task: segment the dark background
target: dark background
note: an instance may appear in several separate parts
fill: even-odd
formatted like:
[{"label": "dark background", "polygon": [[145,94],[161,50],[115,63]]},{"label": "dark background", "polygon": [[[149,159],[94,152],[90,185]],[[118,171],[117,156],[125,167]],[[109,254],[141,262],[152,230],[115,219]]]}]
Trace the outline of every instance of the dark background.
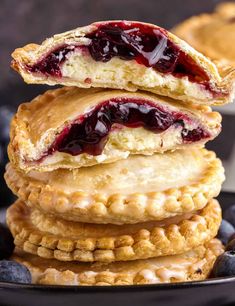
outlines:
[{"label": "dark background", "polygon": [[[98,0],[94,1],[80,0],[0,0],[0,137],[0,194],[1,201],[0,206],[8,204],[12,201],[11,194],[7,189],[3,179],[3,174],[6,161],[7,163],[6,150],[8,141],[8,122],[9,112],[2,106],[6,105],[12,109],[12,112],[16,111],[17,106],[22,102],[29,101],[38,94],[44,92],[49,86],[25,84],[20,76],[10,68],[11,54],[14,49],[25,45],[32,42],[39,43],[46,38],[56,33],[62,32],[100,20],[121,19],[137,20],[154,23],[169,29],[190,16],[206,12],[212,12],[215,6],[222,1],[214,0]],[[208,145],[209,148],[215,150],[224,162],[229,174],[235,172],[235,154],[232,153],[235,147],[235,110],[234,112],[223,115],[223,131],[219,137]],[[229,190],[235,190],[235,186],[231,187],[235,181],[235,176],[228,179],[229,185]],[[5,135],[2,140],[2,135]]]},{"label": "dark background", "polygon": [[25,85],[20,76],[10,68],[11,54],[14,49],[31,42],[39,43],[47,37],[68,30],[100,20],[115,19],[125,19],[145,21],[154,23],[169,29],[181,21],[193,15],[205,12],[211,12],[216,4],[223,1],[213,0],[95,0],[91,1],[83,0],[0,0],[0,87],[0,105],[5,104],[9,104],[16,106],[20,103],[31,99],[47,87],[39,85]]}]

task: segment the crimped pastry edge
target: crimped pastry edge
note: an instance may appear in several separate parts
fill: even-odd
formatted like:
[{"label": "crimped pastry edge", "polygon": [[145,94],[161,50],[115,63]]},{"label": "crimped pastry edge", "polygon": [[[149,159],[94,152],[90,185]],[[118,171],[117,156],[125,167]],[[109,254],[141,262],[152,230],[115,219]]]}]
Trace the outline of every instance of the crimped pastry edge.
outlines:
[{"label": "crimped pastry edge", "polygon": [[[211,198],[215,197],[219,194],[224,177],[224,170],[220,161],[216,156],[214,152],[201,149],[207,161],[208,166],[205,172],[199,180],[193,184],[176,188],[172,188],[162,191],[146,193],[137,192],[127,195],[116,193],[108,196],[101,193],[92,195],[81,192],[74,192],[69,194],[62,190],[32,179],[28,179],[24,173],[19,172],[9,163],[6,168],[5,179],[8,186],[13,192],[29,206],[33,208],[37,208],[46,213],[54,214],[66,220],[97,223],[114,223],[112,224],[134,223],[155,220],[159,220],[181,214],[187,212],[198,210],[204,207]],[[91,204],[78,207],[77,203],[87,202],[88,197]],[[158,202],[162,203],[160,211]],[[143,201],[147,204],[143,207]]]},{"label": "crimped pastry edge", "polygon": [[30,209],[22,202],[18,200],[7,210],[7,223],[15,239],[16,246],[21,248],[26,252],[50,259],[54,258],[61,261],[78,261],[91,262],[98,261],[102,262],[123,261],[149,258],[183,253],[198,246],[207,242],[216,236],[218,230],[221,222],[221,209],[217,200],[211,200],[207,205],[199,214],[193,216],[188,220],[183,220],[177,224],[173,224],[163,227],[152,227],[151,230],[142,229],[131,235],[117,235],[112,237],[90,238],[89,237],[76,239],[67,238],[54,235],[39,231],[30,221]]},{"label": "crimped pastry edge", "polygon": [[[15,253],[12,258],[28,267],[32,275],[34,283],[46,285],[72,285],[76,286],[81,285],[87,286],[118,285],[132,285],[156,283],[174,282],[187,281],[202,280],[208,277],[216,259],[223,251],[223,247],[220,241],[216,239],[213,239],[204,246],[200,246],[193,251],[195,254],[194,256],[199,258],[193,260],[191,256],[190,259],[194,263],[186,268],[182,266],[182,270],[170,266],[156,267],[157,268],[145,266],[145,260],[140,260],[143,264],[143,268],[139,267],[135,269],[128,270],[128,263],[125,263],[125,268],[121,270],[113,272],[109,267],[109,265],[104,265],[104,271],[96,272],[91,264],[87,269],[87,271],[79,272],[74,272],[72,268],[68,267],[68,270],[65,263],[63,271],[58,270],[51,260],[42,260],[44,265],[36,265],[30,262],[30,257],[27,259],[21,257],[19,253]],[[179,276],[177,279],[177,272]],[[154,262],[155,259],[151,260]]]},{"label": "crimped pastry edge", "polygon": [[[149,87],[142,87],[130,82],[120,88],[130,91],[143,90],[148,91],[182,101],[191,103],[214,104],[222,104],[232,102],[234,96],[235,86],[233,80],[235,72],[226,74],[226,82],[222,79],[216,66],[216,65],[203,55],[195,50],[184,41],[180,39],[172,33],[168,32],[167,33],[170,39],[183,50],[191,56],[196,62],[200,66],[208,73],[212,81],[211,84],[212,87],[219,88],[225,93],[225,97],[215,97],[204,89],[204,97],[200,97],[198,92],[203,92],[203,87],[199,84],[195,85],[194,94],[189,95],[186,91],[182,91],[182,87],[189,87],[191,83],[188,81],[183,85],[184,79],[183,81],[173,77],[173,83],[178,82],[177,89],[166,88],[161,84],[157,87],[153,88]],[[98,82],[94,82],[91,84],[78,80],[74,81],[66,79],[59,79],[47,77],[45,75],[33,76],[24,69],[25,65],[34,63],[45,54],[49,53],[54,48],[59,45],[76,43],[81,45],[89,43],[87,38],[83,37],[88,33],[92,32],[102,22],[100,21],[87,26],[56,35],[44,41],[41,45],[33,44],[29,44],[22,48],[19,48],[14,51],[12,55],[13,59],[12,66],[15,70],[21,74],[25,82],[32,83],[54,85],[61,84],[67,86],[76,86],[84,88],[95,87],[107,87],[107,84],[101,84]],[[116,85],[109,84],[108,88],[119,88],[117,83]],[[225,70],[227,71],[227,66],[225,66]],[[156,27],[156,25],[150,25]],[[107,83],[110,83],[108,79]],[[52,48],[53,43],[54,47]]]}]

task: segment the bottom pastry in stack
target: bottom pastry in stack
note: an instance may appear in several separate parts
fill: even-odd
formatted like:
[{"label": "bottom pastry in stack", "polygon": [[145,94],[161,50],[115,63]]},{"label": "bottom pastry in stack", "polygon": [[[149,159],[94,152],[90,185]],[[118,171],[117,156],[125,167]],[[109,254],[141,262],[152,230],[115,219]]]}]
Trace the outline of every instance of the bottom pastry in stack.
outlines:
[{"label": "bottom pastry in stack", "polygon": [[28,254],[19,249],[16,249],[13,259],[27,266],[31,273],[34,284],[55,285],[124,285],[164,283],[190,281],[206,279],[210,273],[216,259],[223,251],[223,247],[220,241],[216,239],[212,239],[211,241],[192,250],[182,254],[131,261],[108,263],[101,263],[97,262],[92,264],[88,263],[74,262],[65,263],[54,259],[45,259],[34,255]]},{"label": "bottom pastry in stack", "polygon": [[219,241],[212,239],[216,236],[221,220],[221,211],[218,203],[214,198],[219,194],[224,177],[224,171],[220,161],[215,154],[204,149],[194,148],[163,154],[157,154],[150,156],[132,156],[126,160],[91,167],[72,170],[56,170],[52,172],[42,173],[32,171],[27,174],[21,173],[15,166],[8,164],[5,177],[10,188],[20,198],[8,209],[7,221],[15,239],[16,248],[14,259],[24,263],[31,270],[35,283],[52,284],[136,284],[206,279],[217,256],[222,252],[223,248]]}]

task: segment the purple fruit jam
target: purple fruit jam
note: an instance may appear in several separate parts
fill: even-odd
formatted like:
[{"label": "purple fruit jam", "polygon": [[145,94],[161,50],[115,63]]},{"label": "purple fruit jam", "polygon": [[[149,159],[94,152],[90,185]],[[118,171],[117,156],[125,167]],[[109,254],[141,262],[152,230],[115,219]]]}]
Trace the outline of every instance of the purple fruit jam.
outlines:
[{"label": "purple fruit jam", "polygon": [[51,154],[56,151],[63,152],[73,155],[73,156],[85,153],[92,155],[100,155],[104,148],[109,134],[112,128],[115,129],[114,124],[117,124],[133,128],[142,127],[154,133],[159,133],[166,130],[173,125],[176,127],[180,125],[182,128],[182,138],[185,143],[189,143],[210,137],[210,134],[199,126],[195,129],[190,131],[185,128],[185,123],[190,122],[190,118],[184,114],[170,111],[145,100],[123,99],[112,99],[101,103],[88,113],[73,122],[60,133],[47,154]]},{"label": "purple fruit jam", "polygon": [[33,66],[28,68],[30,72],[36,73],[40,72],[48,76],[53,75],[51,76],[58,77],[62,77],[61,68],[61,64],[65,61],[68,54],[69,53],[74,51],[76,47],[74,46],[63,46],[55,50],[49,54],[42,60]]},{"label": "purple fruit jam", "polygon": [[156,69],[159,73],[170,73],[177,77],[188,76],[191,81],[204,84],[208,82],[209,78],[205,71],[188,55],[183,51],[173,42],[168,37],[167,32],[160,28],[135,22],[109,22],[98,25],[95,31],[85,36],[91,39],[90,46],[63,45],[50,53],[44,58],[34,65],[26,67],[29,71],[35,73],[40,72],[49,76],[62,77],[61,66],[69,55],[77,49],[89,50],[92,57],[95,61],[99,61],[106,62],[110,60],[114,57],[118,57],[124,60],[136,60],[139,64]]},{"label": "purple fruit jam", "polygon": [[206,131],[201,128],[203,127],[198,127],[195,129],[191,130],[183,129],[181,133],[183,139],[185,143],[189,143],[196,142],[209,137],[209,133]]},{"label": "purple fruit jam", "polygon": [[193,59],[188,56],[185,52],[181,51],[179,47],[168,38],[167,32],[160,28],[151,27],[151,26],[138,23],[112,22],[101,26],[94,32],[86,36],[92,39],[92,41],[88,48],[94,60],[106,62],[116,56],[122,59],[127,60],[135,59],[140,64],[153,68],[162,73],[171,73],[179,77],[187,75],[191,79],[194,81],[208,81],[209,79],[208,75],[196,63]]}]

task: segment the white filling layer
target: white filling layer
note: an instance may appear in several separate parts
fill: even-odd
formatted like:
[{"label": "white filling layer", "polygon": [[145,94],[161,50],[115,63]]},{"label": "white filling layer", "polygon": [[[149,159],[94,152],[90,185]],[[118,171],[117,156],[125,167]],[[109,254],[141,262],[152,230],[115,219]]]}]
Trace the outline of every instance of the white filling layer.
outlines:
[{"label": "white filling layer", "polygon": [[115,131],[110,132],[108,140],[101,155],[95,156],[84,153],[75,156],[65,153],[57,151],[51,155],[48,155],[40,164],[40,166],[57,165],[55,164],[66,165],[92,165],[98,163],[112,162],[121,159],[125,159],[131,154],[141,154],[150,155],[157,151],[158,152],[163,152],[167,150],[171,150],[176,147],[182,144],[181,127],[177,128],[173,126],[163,133],[153,133],[143,128],[130,128],[124,127]]},{"label": "white filling layer", "polygon": [[157,93],[161,92],[161,86],[163,91],[176,92],[180,95],[185,96],[192,97],[199,100],[212,99],[212,94],[205,90],[203,90],[199,84],[188,81],[188,77],[178,78],[170,74],[163,74],[156,71],[155,69],[139,64],[134,60],[128,61],[119,59],[117,56],[106,62],[100,62],[93,60],[91,56],[82,54],[79,49],[70,55],[61,68],[62,74],[66,81],[71,82],[71,85],[75,85],[85,87],[101,87],[125,89],[131,91],[135,91],[140,88]]}]

